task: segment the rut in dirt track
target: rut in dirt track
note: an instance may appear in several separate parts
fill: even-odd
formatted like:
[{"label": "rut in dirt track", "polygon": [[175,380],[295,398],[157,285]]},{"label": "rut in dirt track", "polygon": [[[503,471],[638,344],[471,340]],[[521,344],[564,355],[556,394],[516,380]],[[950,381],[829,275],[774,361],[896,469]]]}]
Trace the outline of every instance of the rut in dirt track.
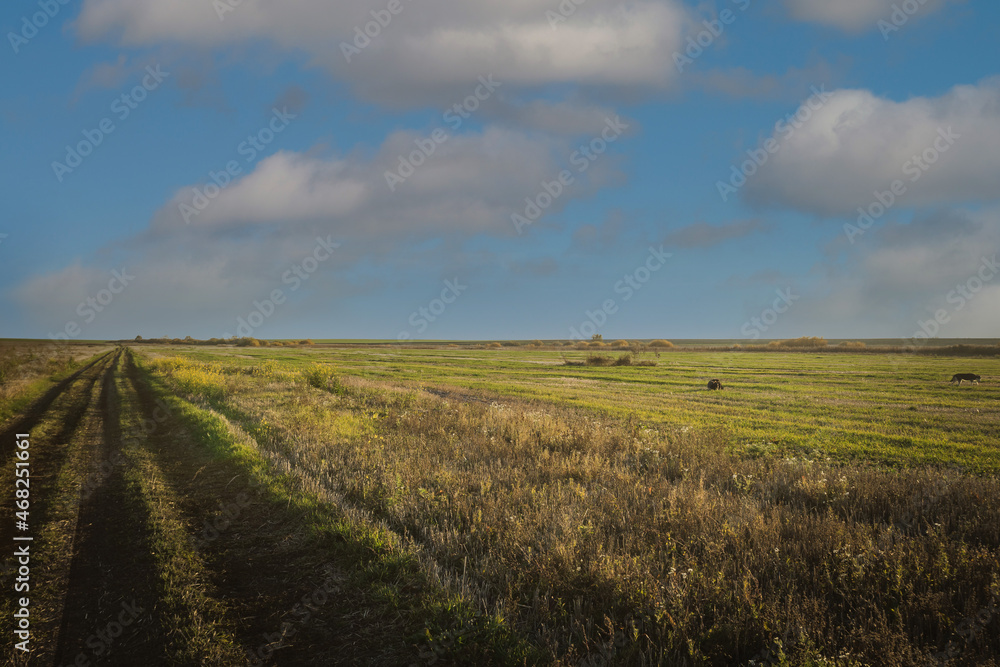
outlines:
[{"label": "rut in dirt track", "polygon": [[[47,645],[31,658],[58,665],[82,664],[161,665],[176,653],[178,639],[164,591],[162,564],[157,561],[153,523],[141,485],[136,485],[134,451],[151,453],[163,487],[176,498],[176,506],[204,565],[210,594],[224,601],[223,625],[231,630],[237,646],[271,664],[350,664],[377,661],[390,644],[396,656],[408,649],[402,635],[387,640],[379,631],[397,624],[393,617],[376,626],[365,618],[364,604],[330,588],[330,599],[312,610],[310,619],[290,613],[305,597],[331,581],[331,564],[324,548],[327,539],[311,535],[305,510],[291,508],[251,482],[245,469],[207,450],[166,407],[126,350],[119,348],[78,369],[35,402],[4,434],[12,444],[14,435],[44,426],[45,433],[32,442],[32,497],[42,499],[32,526],[55,527],[62,536],[47,583],[45,614],[38,628]],[[82,484],[77,506],[74,490],[61,485],[70,477]],[[0,540],[10,542],[12,522],[0,527]],[[134,418],[156,426],[139,434],[134,427]],[[75,497],[71,503],[52,501],[60,494]],[[211,522],[218,532],[202,532]]]},{"label": "rut in dirt track", "polygon": [[[90,404],[90,396],[103,368],[114,353],[109,353],[89,364],[61,382],[33,405],[24,416],[2,435],[5,445],[9,444],[12,452],[16,433],[28,433],[45,419],[52,406],[59,397],[70,392],[76,383],[83,382],[84,390],[74,405],[68,407],[58,432],[44,443],[32,443],[32,479],[33,497],[38,498],[47,495],[46,484],[59,470],[66,458],[68,449],[65,445],[74,434],[86,415]],[[0,542],[8,545],[11,541],[14,531],[13,522],[5,522],[0,528]],[[47,518],[46,506],[35,504],[32,519],[34,525],[44,524]]]},{"label": "rut in dirt track", "polygon": [[[202,445],[194,440],[171,414],[148,440],[163,475],[179,494],[181,509],[188,517],[201,554],[211,572],[212,582],[231,610],[236,641],[268,665],[410,664],[412,660],[398,660],[409,649],[403,632],[397,632],[396,617],[367,617],[367,602],[325,588],[330,599],[311,610],[308,620],[289,613],[320,586],[329,583],[328,566],[339,570],[324,547],[324,539],[309,531],[307,510],[292,509],[252,483],[244,469],[208,453]],[[146,419],[154,419],[160,400],[126,353],[124,369]],[[210,523],[214,525],[223,505],[233,510],[218,531],[203,532]],[[284,632],[287,636],[273,652],[260,653],[262,648]]]},{"label": "rut in dirt track", "polygon": [[[58,398],[64,393],[83,375],[98,365],[106,361],[115,352],[108,352],[65,378],[35,401],[11,426],[0,433],[0,467],[4,466],[15,450],[15,436],[19,433],[29,433],[42,419]],[[84,411],[79,411],[80,417]]]},{"label": "rut in dirt track", "polygon": [[[180,509],[188,518],[192,537],[199,545],[198,550],[209,568],[212,582],[224,596],[232,611],[232,621],[239,638],[250,651],[267,641],[264,637],[282,629],[282,613],[293,606],[300,591],[288,582],[297,564],[287,550],[266,548],[262,545],[287,541],[291,526],[268,511],[257,489],[249,482],[244,471],[212,457],[195,442],[169,413],[163,418],[162,405],[128,354],[123,364],[130,389],[134,391],[142,416],[148,421],[156,421],[159,427],[149,435],[148,445],[166,481],[178,493]],[[228,506],[233,512],[218,531],[207,528],[216,524],[220,508]]]},{"label": "rut in dirt track", "polygon": [[[120,402],[115,383],[121,360],[119,353],[104,376],[99,402],[102,425],[102,438],[96,449],[90,474],[84,482],[73,544],[73,558],[56,655],[57,664],[74,664],[80,654],[101,664],[156,664],[165,654],[161,625],[157,613],[158,574],[151,553],[147,524],[138,499],[129,492],[123,473],[126,463],[122,450]],[[119,628],[114,623],[127,622],[119,636],[113,636]]]}]

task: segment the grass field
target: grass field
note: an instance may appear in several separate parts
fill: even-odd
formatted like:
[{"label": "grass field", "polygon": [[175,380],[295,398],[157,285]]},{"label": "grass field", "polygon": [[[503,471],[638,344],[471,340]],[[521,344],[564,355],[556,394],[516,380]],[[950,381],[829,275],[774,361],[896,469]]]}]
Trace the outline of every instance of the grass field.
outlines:
[{"label": "grass field", "polygon": [[[488,350],[444,344],[433,347],[337,346],[270,348],[139,346],[100,353],[1,427],[6,434],[31,433],[36,478],[37,660],[70,665],[77,656],[185,664],[382,664],[997,665],[1000,636],[1000,357],[964,358],[894,354],[705,352],[680,349],[642,356],[657,366],[580,366],[587,352],[516,347]],[[88,639],[125,604],[141,609],[134,622],[99,656]],[[949,384],[957,371],[982,374],[979,386]],[[0,538],[10,540],[11,508],[5,503]],[[4,439],[3,474],[13,476],[13,458]],[[724,392],[706,390],[710,378],[722,379]]]}]

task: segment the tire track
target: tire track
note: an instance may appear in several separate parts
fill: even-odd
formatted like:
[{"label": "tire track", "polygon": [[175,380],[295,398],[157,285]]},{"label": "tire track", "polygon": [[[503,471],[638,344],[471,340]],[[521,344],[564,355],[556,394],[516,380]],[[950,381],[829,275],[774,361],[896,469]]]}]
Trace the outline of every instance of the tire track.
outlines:
[{"label": "tire track", "polygon": [[[201,444],[192,440],[176,418],[162,434],[163,441],[153,447],[160,468],[177,491],[216,590],[225,599],[235,621],[236,637],[251,655],[250,664],[372,664],[379,650],[396,642],[384,639],[373,648],[360,649],[352,632],[352,622],[346,622],[347,612],[360,602],[341,595],[337,583],[341,575],[324,556],[325,550],[309,535],[308,518],[299,510],[289,509],[286,502],[276,502],[248,480],[246,470],[205,450]],[[157,405],[156,393],[129,358],[126,369],[148,418]],[[302,604],[321,587],[323,604],[310,609]],[[173,429],[173,438],[166,437]]]},{"label": "tire track", "polygon": [[[95,424],[95,388],[102,375],[108,376],[115,352],[101,357],[60,383],[61,391],[50,397],[51,391],[33,406],[33,411],[14,426],[29,425],[32,433],[30,527],[33,538],[31,588],[33,649],[30,655],[31,664],[44,664],[53,660],[58,630],[67,591],[66,586],[72,542],[78,515],[79,489],[76,485],[96,449]],[[0,541],[11,543],[14,527],[5,505],[0,533]],[[38,426],[57,425],[58,430],[52,435],[37,432]],[[58,400],[65,396],[65,404]]]},{"label": "tire track", "polygon": [[233,613],[230,597],[218,590],[215,573],[196,537],[197,530],[225,492],[222,485],[232,480],[232,474],[220,481],[219,470],[223,463],[208,456],[171,415],[168,406],[156,397],[139,376],[130,352],[126,352],[120,387],[132,421],[122,428],[136,432],[135,420],[156,426],[147,431],[140,444],[129,448],[129,456],[136,468],[128,474],[130,484],[147,510],[157,571],[166,658],[175,663],[235,665],[248,663],[247,654],[236,635],[240,615]]},{"label": "tire track", "polygon": [[56,655],[57,664],[80,664],[79,656],[105,664],[156,664],[166,653],[157,606],[158,575],[151,555],[148,522],[140,503],[125,483],[124,471],[129,464],[123,452],[120,405],[115,379],[120,372],[122,354],[119,350],[104,377],[98,406],[102,423],[102,437],[81,490],[81,501],[73,543],[73,554]]},{"label": "tire track", "polygon": [[0,432],[0,470],[4,467],[15,451],[15,437],[17,433],[28,433],[38,425],[58,398],[63,394],[83,375],[105,360],[116,352],[108,352],[68,376],[47,391],[28,408],[19,419],[15,420],[9,427]]}]

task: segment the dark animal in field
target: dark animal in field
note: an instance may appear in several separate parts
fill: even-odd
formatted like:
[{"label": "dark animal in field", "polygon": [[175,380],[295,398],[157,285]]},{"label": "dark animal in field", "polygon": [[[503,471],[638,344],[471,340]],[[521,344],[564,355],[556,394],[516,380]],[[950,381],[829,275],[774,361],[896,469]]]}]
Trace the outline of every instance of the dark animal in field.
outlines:
[{"label": "dark animal in field", "polygon": [[982,377],[979,375],[968,373],[961,373],[959,374],[955,374],[951,380],[952,383],[957,381],[960,386],[963,381],[968,381],[972,383],[978,384]]},{"label": "dark animal in field", "polygon": [[723,386],[718,379],[711,379],[708,384],[708,390],[722,390]]}]

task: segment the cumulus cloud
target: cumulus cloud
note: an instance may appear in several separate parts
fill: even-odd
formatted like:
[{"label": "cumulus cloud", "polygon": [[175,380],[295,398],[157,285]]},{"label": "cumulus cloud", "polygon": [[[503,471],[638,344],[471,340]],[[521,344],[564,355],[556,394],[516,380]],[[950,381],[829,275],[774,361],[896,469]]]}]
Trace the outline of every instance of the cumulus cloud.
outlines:
[{"label": "cumulus cloud", "polygon": [[[873,28],[880,19],[888,20],[893,11],[893,5],[899,5],[902,0],[785,0],[786,7],[793,19],[826,25],[850,32],[858,32]],[[919,8],[914,15],[924,17],[942,8],[949,0],[910,0]]]},{"label": "cumulus cloud", "polygon": [[[433,154],[419,153],[418,143],[434,145],[428,135],[405,131],[390,135],[375,154],[323,157],[281,151],[261,161],[253,171],[217,193],[210,183],[184,187],[154,216],[153,229],[162,233],[187,227],[213,229],[277,225],[286,229],[309,225],[353,237],[377,237],[391,234],[425,236],[448,234],[463,237],[476,234],[508,235],[516,232],[509,215],[524,208],[524,197],[535,197],[545,182],[554,180],[574,150],[570,139],[522,132],[490,126],[481,132],[452,136],[434,148]],[[573,198],[615,181],[619,174],[611,156],[605,156],[587,169],[547,211],[556,213]],[[418,157],[421,163],[405,181],[388,183],[386,173],[402,174],[401,160],[415,164]],[[198,199],[206,190],[215,197]]]},{"label": "cumulus cloud", "polygon": [[[409,156],[426,136],[406,131],[391,135],[375,152],[330,156],[279,151],[221,189],[186,223],[180,206],[194,202],[194,188],[204,192],[206,183],[181,188],[154,216],[147,232],[103,250],[99,256],[58,271],[31,277],[11,292],[11,297],[51,331],[61,330],[80,302],[106,285],[110,275],[106,257],[125,257],[136,279],[83,336],[112,335],[140,322],[157,332],[177,330],[170,323],[199,321],[202,332],[232,331],[234,318],[276,288],[288,289],[282,275],[311,252],[319,239],[342,245],[296,296],[314,292],[327,303],[360,292],[386,277],[419,265],[422,271],[451,271],[461,265],[465,276],[484,264],[483,256],[470,254],[464,244],[475,237],[513,238],[518,236],[510,215],[523,212],[526,198],[533,198],[564,169],[574,169],[568,160],[576,146],[571,138],[520,132],[491,126],[481,132],[449,137],[394,193],[386,183],[385,171],[398,168],[400,156]],[[584,174],[574,171],[574,182],[545,212],[556,216],[567,204],[621,178],[613,157],[606,155],[591,164]],[[541,275],[553,269],[544,260],[520,268]],[[281,311],[286,315],[295,312],[292,304]]]},{"label": "cumulus cloud", "polygon": [[779,147],[749,179],[741,193],[750,204],[786,207],[823,216],[851,215],[876,201],[876,193],[889,190],[894,181],[901,181],[904,190],[896,206],[913,207],[998,199],[996,183],[1000,181],[1000,78],[993,78],[976,85],[960,85],[938,98],[919,97],[900,102],[882,98],[864,90],[839,90],[801,125],[784,123],[776,127],[772,137]]},{"label": "cumulus cloud", "polygon": [[[624,3],[608,0],[591,0],[562,21],[552,21],[554,11],[558,17],[559,4],[548,0],[491,1],[472,3],[455,0],[402,1],[402,12],[390,16],[383,0],[333,4],[322,0],[298,0],[278,4],[264,0],[244,0],[230,12],[217,16],[213,4],[198,0],[178,0],[166,4],[157,0],[86,0],[76,23],[77,33],[87,41],[110,40],[125,47],[178,42],[206,48],[264,40],[281,51],[302,53],[370,98],[399,103],[415,99],[437,99],[443,91],[474,82],[479,76],[491,73],[508,85],[529,87],[560,83],[608,86],[664,86],[674,70],[670,56],[680,45],[687,14],[676,0],[640,0]],[[364,36],[366,27],[374,37]]]},{"label": "cumulus cloud", "polygon": [[832,337],[858,335],[859,323],[864,323],[865,336],[911,337],[921,329],[920,325],[942,310],[947,317],[938,334],[942,337],[992,337],[1000,327],[1000,268],[994,268],[1000,248],[1000,209],[990,208],[982,211],[944,210],[923,216],[908,224],[889,223],[866,236],[864,242],[842,257],[829,259],[816,269],[823,277],[822,285],[804,297],[788,315],[797,322],[808,323]]}]

